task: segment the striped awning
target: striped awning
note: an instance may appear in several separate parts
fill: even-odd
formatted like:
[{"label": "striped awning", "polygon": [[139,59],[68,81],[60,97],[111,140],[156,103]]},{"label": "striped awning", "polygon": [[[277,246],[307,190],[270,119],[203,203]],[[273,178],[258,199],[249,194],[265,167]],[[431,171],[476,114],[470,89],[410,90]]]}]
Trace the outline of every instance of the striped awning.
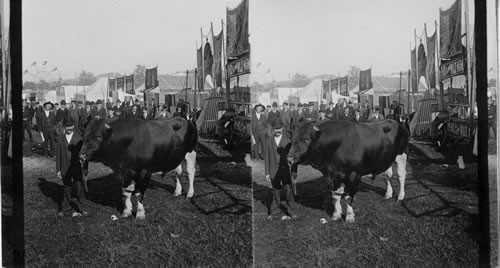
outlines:
[{"label": "striped awning", "polygon": [[419,136],[430,135],[430,131],[431,125],[433,119],[432,116],[432,112],[431,108],[433,104],[438,104],[438,100],[437,97],[430,93],[425,93],[424,98],[418,102],[418,106],[414,116],[410,124],[410,134],[413,136]]}]

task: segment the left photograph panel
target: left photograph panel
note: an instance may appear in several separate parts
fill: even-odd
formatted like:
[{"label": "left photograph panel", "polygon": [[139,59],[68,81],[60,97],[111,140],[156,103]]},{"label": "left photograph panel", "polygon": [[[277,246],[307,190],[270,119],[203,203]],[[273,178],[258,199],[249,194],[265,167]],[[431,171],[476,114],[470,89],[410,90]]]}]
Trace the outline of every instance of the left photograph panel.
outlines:
[{"label": "left photograph panel", "polygon": [[117,266],[170,267],[189,266],[252,267],[252,198],[250,158],[250,92],[249,87],[250,45],[248,39],[249,0],[187,1],[55,1],[45,2],[25,0],[22,7],[23,103],[24,236],[26,265],[66,266],[77,264],[93,267],[106,265]]}]

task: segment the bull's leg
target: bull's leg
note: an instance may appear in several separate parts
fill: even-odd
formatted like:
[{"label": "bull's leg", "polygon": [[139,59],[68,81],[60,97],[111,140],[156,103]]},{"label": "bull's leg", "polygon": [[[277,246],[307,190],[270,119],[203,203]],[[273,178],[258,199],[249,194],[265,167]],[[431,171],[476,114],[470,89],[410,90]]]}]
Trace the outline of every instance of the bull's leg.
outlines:
[{"label": "bull's leg", "polygon": [[151,177],[151,173],[145,170],[142,170],[140,177],[138,181],[137,188],[135,194],[137,201],[137,208],[136,219],[140,220],[144,220],[146,218],[145,214],[145,210],[143,205],[143,201],[145,190],[146,190],[149,183]]},{"label": "bull's leg", "polygon": [[404,153],[396,157],[397,169],[400,185],[400,190],[398,196],[398,201],[402,201],[403,200],[405,196],[405,192],[404,187],[405,189],[406,169],[407,155],[408,154]]},{"label": "bull's leg", "polygon": [[122,187],[122,193],[124,197],[124,203],[125,207],[121,215],[121,217],[129,217],[132,213],[132,205],[131,198],[132,194],[135,190],[135,181],[132,180],[130,184],[126,187]]},{"label": "bull's leg", "polygon": [[343,196],[335,191],[332,191],[332,194],[334,206],[334,211],[331,219],[332,221],[336,221],[341,219],[342,208],[341,203],[341,196]]},{"label": "bull's leg", "polygon": [[174,196],[180,196],[182,192],[182,186],[180,182],[180,178],[182,174],[182,163],[175,169],[176,177],[175,175],[176,181],[176,186],[174,194]]},{"label": "bull's leg", "polygon": [[390,182],[391,177],[392,179],[393,173],[392,167],[393,166],[389,167],[387,171],[385,171],[386,179],[387,188],[386,193],[384,198],[387,199],[388,199],[392,198],[393,192],[392,186]]},{"label": "bull's leg", "polygon": [[353,201],[353,197],[349,195],[345,195],[347,196],[345,197],[347,206],[346,217],[345,222],[348,223],[353,223],[355,222],[355,218],[354,212],[352,206]]},{"label": "bull's leg", "polygon": [[196,169],[196,151],[193,150],[192,152],[188,152],[185,157],[186,161],[186,167],[188,175],[189,185],[188,192],[186,198],[188,199],[193,197],[194,193],[194,181]]}]

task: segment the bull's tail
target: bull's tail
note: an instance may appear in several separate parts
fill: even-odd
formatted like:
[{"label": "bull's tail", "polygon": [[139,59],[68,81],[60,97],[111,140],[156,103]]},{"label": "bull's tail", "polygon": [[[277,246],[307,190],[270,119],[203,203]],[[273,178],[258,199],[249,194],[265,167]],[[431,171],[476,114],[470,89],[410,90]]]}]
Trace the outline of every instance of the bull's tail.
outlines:
[{"label": "bull's tail", "polygon": [[397,150],[397,154],[399,155],[404,154],[402,153],[408,154],[409,137],[409,133],[408,131],[403,125],[399,124],[398,125],[398,132],[401,134],[397,136],[400,137],[398,143]]}]

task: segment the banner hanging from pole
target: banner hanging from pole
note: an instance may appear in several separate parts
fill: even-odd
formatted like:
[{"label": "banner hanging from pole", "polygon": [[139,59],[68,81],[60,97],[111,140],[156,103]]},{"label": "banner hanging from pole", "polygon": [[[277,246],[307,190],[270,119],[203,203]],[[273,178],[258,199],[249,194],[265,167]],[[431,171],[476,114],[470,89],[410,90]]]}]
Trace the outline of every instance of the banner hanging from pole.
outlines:
[{"label": "banner hanging from pole", "polygon": [[135,95],[134,86],[134,75],[130,75],[125,77],[125,92],[129,94]]}]

